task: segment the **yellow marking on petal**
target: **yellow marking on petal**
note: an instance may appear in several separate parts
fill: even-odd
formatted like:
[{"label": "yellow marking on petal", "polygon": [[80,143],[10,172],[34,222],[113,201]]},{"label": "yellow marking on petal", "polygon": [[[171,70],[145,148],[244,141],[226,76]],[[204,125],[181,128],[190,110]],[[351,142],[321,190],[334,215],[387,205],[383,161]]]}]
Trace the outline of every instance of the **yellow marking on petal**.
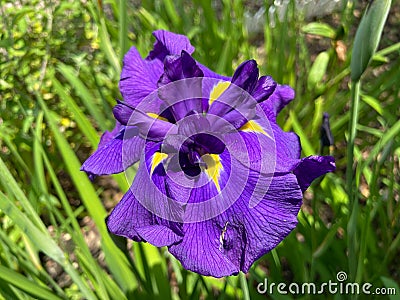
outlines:
[{"label": "yellow marking on petal", "polygon": [[159,152],[155,152],[155,154],[153,156],[151,164],[151,168],[150,175],[152,175],[154,170],[162,161],[168,157],[168,154]]},{"label": "yellow marking on petal", "polygon": [[214,86],[210,94],[209,105],[211,106],[212,103],[221,96],[222,93],[229,87],[230,83],[229,81],[221,81],[215,86]]},{"label": "yellow marking on petal", "polygon": [[241,131],[248,132],[261,133],[271,138],[271,136],[264,130],[260,124],[253,120],[250,120],[241,127],[238,129]]},{"label": "yellow marking on petal", "polygon": [[218,154],[206,154],[202,156],[202,160],[206,163],[207,167],[206,167],[205,171],[209,178],[211,178],[215,185],[219,193],[221,191],[219,181],[220,175],[223,168],[220,158]]},{"label": "yellow marking on petal", "polygon": [[165,118],[154,113],[150,113],[152,112],[148,113],[147,114],[147,115],[154,119],[158,119],[161,120],[169,122],[167,121],[169,120]]}]

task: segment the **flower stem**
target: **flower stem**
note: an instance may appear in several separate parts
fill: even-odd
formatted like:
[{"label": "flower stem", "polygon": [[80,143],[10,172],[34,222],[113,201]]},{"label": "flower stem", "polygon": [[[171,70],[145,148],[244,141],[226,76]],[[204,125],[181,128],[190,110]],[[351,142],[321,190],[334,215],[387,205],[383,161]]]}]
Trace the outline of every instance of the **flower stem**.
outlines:
[{"label": "flower stem", "polygon": [[246,300],[250,300],[249,290],[248,288],[248,284],[245,273],[241,272],[239,274],[240,282],[243,294],[243,299]]},{"label": "flower stem", "polygon": [[352,98],[350,114],[349,130],[349,134],[347,146],[347,159],[346,178],[346,182],[348,197],[348,206],[350,214],[347,229],[348,236],[349,268],[350,275],[354,280],[357,264],[357,244],[356,233],[358,214],[358,205],[357,192],[354,179],[355,173],[353,168],[354,160],[354,149],[355,139],[357,131],[356,127],[358,122],[358,113],[360,94],[360,80],[359,81],[353,82],[351,90]]}]

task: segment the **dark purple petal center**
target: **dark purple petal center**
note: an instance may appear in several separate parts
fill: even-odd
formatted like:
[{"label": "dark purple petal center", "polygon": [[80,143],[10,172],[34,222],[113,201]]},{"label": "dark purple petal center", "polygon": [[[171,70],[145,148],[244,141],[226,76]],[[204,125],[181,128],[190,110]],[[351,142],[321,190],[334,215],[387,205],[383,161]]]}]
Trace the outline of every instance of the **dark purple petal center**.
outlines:
[{"label": "dark purple petal center", "polygon": [[225,145],[223,141],[216,136],[206,133],[198,133],[186,138],[181,135],[172,135],[167,137],[164,141],[161,147],[161,152],[177,155],[175,154],[178,153],[179,161],[179,167],[175,166],[170,169],[179,171],[184,171],[186,175],[193,177],[198,175],[200,172],[202,167],[206,167],[206,162],[201,158],[207,154],[221,154],[225,149]]}]

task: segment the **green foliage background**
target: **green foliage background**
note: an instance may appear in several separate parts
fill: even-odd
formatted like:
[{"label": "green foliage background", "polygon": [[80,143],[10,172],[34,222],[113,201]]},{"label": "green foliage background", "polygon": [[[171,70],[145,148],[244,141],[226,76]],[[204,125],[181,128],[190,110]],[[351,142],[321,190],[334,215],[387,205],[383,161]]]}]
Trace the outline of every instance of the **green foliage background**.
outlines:
[{"label": "green foliage background", "polygon": [[[348,281],[369,282],[375,287],[395,287],[398,296],[384,296],[399,300],[400,240],[399,166],[400,143],[400,49],[399,38],[400,2],[394,0],[379,48],[362,78],[353,175],[356,187],[353,191],[358,204],[354,222],[350,222],[351,207],[346,187],[346,141],[348,133],[350,94],[350,56],[356,30],[366,1],[349,1],[342,11],[322,19],[307,20],[295,10],[293,0],[283,19],[271,27],[268,13],[261,32],[248,34],[245,25],[245,11],[257,9],[251,1],[184,1],[70,0],[66,1],[36,0],[0,1],[0,299],[231,299],[247,297],[238,278],[234,276],[221,279],[203,277],[187,271],[165,250],[146,244],[134,244],[108,234],[103,220],[129,186],[122,174],[107,180],[97,180],[93,185],[79,169],[81,164],[97,146],[101,132],[113,128],[112,108],[119,97],[118,82],[123,55],[134,44],[145,57],[154,42],[151,31],[165,29],[187,35],[196,49],[194,58],[219,73],[230,75],[242,60],[253,58],[258,61],[261,74],[269,74],[279,82],[293,86],[297,97],[278,117],[283,130],[293,130],[301,137],[304,156],[320,153],[319,133],[323,111],[329,112],[334,137],[337,171],[315,182],[306,193],[297,228],[276,248],[257,262],[247,276],[250,298],[263,299],[255,287],[267,277],[269,282],[314,282],[318,285],[335,279],[340,270],[350,275]],[[326,295],[326,299],[348,299],[348,295]],[[291,299],[289,295],[267,295],[272,299]],[[350,246],[348,235],[350,228],[355,237]],[[349,262],[349,249],[355,253],[355,260]],[[313,295],[296,296],[307,300]],[[261,4],[268,8],[272,1]]]}]

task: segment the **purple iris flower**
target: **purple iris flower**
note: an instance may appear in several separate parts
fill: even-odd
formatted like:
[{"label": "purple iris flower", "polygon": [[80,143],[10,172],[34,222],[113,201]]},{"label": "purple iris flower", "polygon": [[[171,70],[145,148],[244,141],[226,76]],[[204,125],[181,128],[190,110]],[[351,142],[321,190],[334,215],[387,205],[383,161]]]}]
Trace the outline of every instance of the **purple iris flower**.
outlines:
[{"label": "purple iris flower", "polygon": [[133,46],[126,55],[120,81],[120,89],[125,101],[119,101],[113,110],[117,125],[113,131],[104,133],[97,149],[83,164],[82,169],[91,176],[112,174],[124,171],[140,160],[137,172],[130,188],[107,219],[107,226],[112,233],[138,241],[148,242],[158,247],[166,246],[186,269],[208,276],[221,277],[248,271],[256,260],[275,247],[295,228],[303,194],[314,179],[335,169],[334,158],[329,156],[312,156],[300,159],[301,148],[298,136],[291,132],[285,132],[277,125],[276,116],[294,97],[294,90],[288,86],[278,84],[269,76],[260,76],[255,60],[246,61],[237,68],[232,77],[226,77],[216,74],[192,58],[194,48],[185,36],[160,30],[153,33],[156,39],[153,49],[144,60]]}]

